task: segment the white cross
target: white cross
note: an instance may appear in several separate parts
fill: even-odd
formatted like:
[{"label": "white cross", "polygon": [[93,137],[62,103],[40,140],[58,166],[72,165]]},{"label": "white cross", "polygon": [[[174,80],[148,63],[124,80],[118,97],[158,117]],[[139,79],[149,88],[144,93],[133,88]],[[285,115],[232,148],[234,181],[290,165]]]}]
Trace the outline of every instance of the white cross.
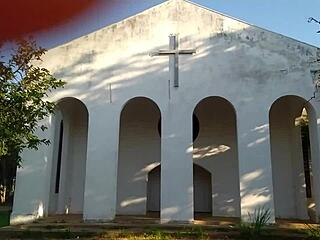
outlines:
[{"label": "white cross", "polygon": [[150,54],[150,56],[169,56],[169,66],[170,78],[174,83],[174,87],[179,87],[179,55],[192,55],[196,53],[195,49],[178,50],[178,45],[177,36],[172,34],[169,37],[169,50],[159,50]]}]

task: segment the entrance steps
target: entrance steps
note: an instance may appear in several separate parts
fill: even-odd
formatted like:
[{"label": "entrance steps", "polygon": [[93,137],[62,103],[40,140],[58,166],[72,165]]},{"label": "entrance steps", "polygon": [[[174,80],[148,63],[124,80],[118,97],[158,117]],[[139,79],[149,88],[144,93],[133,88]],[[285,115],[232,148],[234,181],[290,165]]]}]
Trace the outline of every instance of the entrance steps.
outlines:
[{"label": "entrance steps", "polygon": [[[203,234],[211,239],[237,239],[239,236],[239,220],[235,218],[206,218],[195,220],[193,224],[169,223],[171,224],[159,224],[159,219],[151,216],[117,216],[114,221],[106,222],[83,222],[81,215],[57,215],[37,220],[32,223],[5,227],[0,229],[0,239],[41,239],[45,238],[52,239],[68,239],[72,238],[89,239],[112,239],[112,234],[121,233],[140,234],[154,232],[164,232],[180,236],[181,233],[190,233],[190,239],[203,239],[198,237]],[[267,239],[305,239],[305,235],[301,230],[307,226],[303,223],[297,221],[279,220],[276,225],[267,226],[267,232],[271,232]],[[103,238],[94,238],[103,236]]]}]

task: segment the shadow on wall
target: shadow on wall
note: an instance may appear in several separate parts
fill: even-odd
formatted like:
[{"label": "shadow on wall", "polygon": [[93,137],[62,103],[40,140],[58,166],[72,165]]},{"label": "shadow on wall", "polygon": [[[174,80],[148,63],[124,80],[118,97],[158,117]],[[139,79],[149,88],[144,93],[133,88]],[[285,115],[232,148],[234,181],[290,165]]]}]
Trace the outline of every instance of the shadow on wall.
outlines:
[{"label": "shadow on wall", "polygon": [[83,212],[85,180],[87,148],[87,143],[89,114],[87,108],[81,101],[75,98],[68,97],[62,99],[58,102],[54,121],[56,125],[53,144],[53,155],[50,190],[49,209],[49,214],[53,214],[72,213],[77,214]]},{"label": "shadow on wall", "polygon": [[[220,81],[224,76],[241,82],[244,87],[248,87],[244,93],[241,101],[245,103],[254,101],[250,95],[249,89],[257,94],[272,91],[277,92],[273,83],[274,79],[280,79],[287,75],[295,72],[304,71],[309,65],[309,60],[314,57],[308,49],[297,45],[293,40],[285,41],[282,37],[278,37],[276,46],[267,42],[269,40],[273,43],[272,34],[249,27],[241,31],[237,31],[229,33],[216,33],[211,35],[210,38],[193,41],[191,46],[196,46],[197,50],[196,56],[188,57],[181,57],[180,67],[180,71],[182,78],[186,74],[191,76],[190,80],[185,79],[182,81],[190,81],[197,76],[198,79],[208,74],[212,76],[213,81],[208,83],[209,87],[221,88],[224,83]],[[168,45],[163,45],[155,47],[144,52],[126,56],[125,53],[120,62],[110,64],[111,59],[106,59],[105,62],[108,67],[95,69],[95,62],[101,64],[101,57],[105,57],[102,50],[98,51],[90,49],[82,54],[78,59],[73,59],[55,72],[56,77],[70,79],[63,95],[78,96],[86,102],[91,102],[97,105],[109,103],[108,87],[111,83],[112,92],[116,92],[131,86],[143,84],[152,90],[154,81],[163,81],[165,86],[167,86],[168,57],[152,58],[148,54],[159,49],[167,49]],[[181,44],[181,48],[188,47],[193,36],[187,36],[180,39]],[[229,87],[223,90],[231,94],[239,95],[240,89]],[[300,59],[296,67],[289,70],[288,59],[292,60],[295,62]],[[259,51],[254,51],[255,48],[262,48],[267,57],[262,58]],[[84,85],[88,86],[88,92],[84,93],[80,87]],[[195,85],[194,92],[201,91],[202,87]],[[145,79],[150,79],[150,85],[145,84]],[[105,95],[101,95],[100,89],[105,89]],[[242,61],[244,57],[249,61]],[[283,49],[289,50],[287,54]],[[72,50],[66,45],[66,49]],[[276,58],[278,61],[271,61]],[[233,68],[233,72],[228,70]],[[288,71],[283,71],[283,69],[288,69]]]},{"label": "shadow on wall", "polygon": [[304,122],[309,129],[309,123],[316,122],[316,119],[313,119],[314,114],[314,110],[310,103],[298,96],[289,95],[281,97],[274,102],[270,110],[270,125],[272,168],[274,187],[275,211],[276,216],[280,218],[289,218],[308,219],[313,218],[315,209],[308,208],[308,204],[315,205],[313,196],[317,194],[313,186],[312,170],[314,170],[312,161],[315,161],[314,154],[310,148],[310,143],[316,144],[312,140],[317,132],[314,130],[307,134],[305,143],[302,137],[302,127],[301,123],[302,119],[303,109],[305,110]]},{"label": "shadow on wall", "polygon": [[199,119],[200,132],[198,137],[193,144],[193,159],[194,163],[199,165],[204,168],[212,174],[211,181],[212,182],[210,192],[212,192],[212,212],[213,216],[217,216],[240,217],[240,200],[239,177],[237,133],[237,120],[235,109],[233,105],[229,101],[224,98],[215,96],[202,99],[195,108],[194,113]]},{"label": "shadow on wall", "polygon": [[[249,27],[241,31],[226,33],[214,33],[208,38],[192,42],[197,49],[197,53],[194,57],[181,58],[180,76],[190,75],[190,79],[184,79],[184,84],[188,85],[194,79],[209,75],[213,77],[206,88],[221,89],[231,96],[241,96],[239,102],[243,104],[249,104],[256,101],[249,93],[253,92],[263,95],[267,92],[278,92],[273,83],[274,79],[283,79],[285,75],[305,71],[309,63],[309,58],[314,57],[307,48],[297,46],[296,42],[279,37],[274,37],[271,33]],[[148,53],[160,49],[168,49],[167,44],[130,56],[124,54],[121,62],[110,64],[112,60],[108,59],[110,66],[97,69],[93,66],[103,58],[103,50],[97,51],[90,49],[79,58],[66,63],[65,67],[54,73],[58,77],[64,79],[71,79],[64,91],[55,95],[78,96],[86,102],[89,102],[97,107],[118,101],[117,94],[126,89],[144,85],[145,94],[151,93],[155,85],[159,86],[160,81],[167,95],[167,84],[168,58],[150,58]],[[270,189],[266,187],[257,187],[251,183],[264,178],[267,170],[258,168],[245,174],[241,177],[241,194],[249,209],[272,201]],[[246,135],[253,135],[253,139],[247,146],[250,150],[269,140],[269,124],[264,122],[252,128]],[[231,150],[229,145],[225,144],[203,146],[194,149],[194,157],[200,159],[226,153]],[[143,180],[154,162],[143,166],[137,170],[132,179],[134,181]],[[146,201],[145,197],[131,196],[123,202],[126,206]],[[227,82],[221,81],[225,76],[239,82],[242,89],[230,87]],[[188,42],[194,36],[187,36],[180,39],[182,48],[188,46]],[[195,84],[194,89],[190,92],[190,96],[199,92],[203,92],[203,86]],[[176,212],[181,210],[178,205],[163,211]],[[288,59],[295,62],[300,59],[296,66],[288,66]],[[263,50],[265,57],[261,57],[260,51],[254,51],[259,48]],[[246,193],[246,189],[256,193],[255,196]],[[297,80],[293,79],[289,84],[295,84]],[[85,85],[86,92],[81,91]],[[283,69],[289,69],[285,73]],[[273,59],[277,59],[276,63]]]},{"label": "shadow on wall", "polygon": [[147,211],[147,203],[148,173],[156,166],[160,164],[161,140],[158,131],[158,123],[161,116],[160,110],[156,104],[150,99],[143,97],[136,97],[128,101],[122,109],[120,120],[119,143],[119,148],[117,188],[117,214],[140,214],[144,215]]}]

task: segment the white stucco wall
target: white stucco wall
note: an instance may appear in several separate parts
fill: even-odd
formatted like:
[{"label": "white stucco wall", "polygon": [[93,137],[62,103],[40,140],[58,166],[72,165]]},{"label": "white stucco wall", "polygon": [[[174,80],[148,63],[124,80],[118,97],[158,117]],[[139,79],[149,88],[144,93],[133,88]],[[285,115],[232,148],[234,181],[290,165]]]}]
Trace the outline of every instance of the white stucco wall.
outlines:
[{"label": "white stucco wall", "polygon": [[[89,124],[84,209],[84,218],[88,220],[107,220],[115,217],[117,202],[117,185],[120,115],[123,105],[130,99],[137,96],[149,97],[159,106],[162,116],[161,161],[161,218],[163,222],[172,220],[193,221],[193,194],[192,173],[193,163],[192,124],[191,117],[195,107],[199,101],[208,96],[222,96],[234,106],[237,118],[237,133],[241,215],[244,220],[248,213],[261,206],[274,210],[272,171],[269,135],[269,109],[274,101],[284,95],[297,95],[309,100],[314,90],[309,64],[316,55],[316,48],[268,31],[241,22],[181,0],[169,1],[126,20],[50,50],[45,57],[44,63],[56,76],[68,82],[66,87],[51,94],[50,99],[56,100],[66,97],[76,97],[86,104],[90,118]],[[51,170],[51,165],[38,164],[44,156],[50,154],[50,148],[44,148],[43,152],[24,154],[25,166],[34,169],[42,168],[34,173],[18,174],[14,211],[21,214],[33,213],[39,201],[46,199],[48,194],[43,186],[28,195],[24,195],[24,191],[37,182],[49,180],[45,177]],[[180,56],[180,87],[175,89],[169,81],[168,57],[150,57],[149,53],[155,50],[168,48],[168,35],[173,33],[179,34],[180,48],[197,48],[196,56]],[[236,206],[233,214],[238,215]],[[318,146],[313,151],[318,152]]]},{"label": "white stucco wall", "polygon": [[[43,217],[48,210],[48,204],[49,193],[47,190],[50,186],[50,178],[47,174],[47,169],[51,168],[52,160],[52,150],[50,147],[40,146],[37,152],[29,150],[23,152],[22,160],[23,158],[22,167],[17,169],[17,176],[13,207],[11,215],[11,223],[14,224],[31,221],[38,217]],[[45,134],[40,129],[38,132],[39,137],[45,137],[52,141],[54,137],[49,133]],[[51,119],[45,119],[47,120],[40,123],[48,127],[51,127]]]}]

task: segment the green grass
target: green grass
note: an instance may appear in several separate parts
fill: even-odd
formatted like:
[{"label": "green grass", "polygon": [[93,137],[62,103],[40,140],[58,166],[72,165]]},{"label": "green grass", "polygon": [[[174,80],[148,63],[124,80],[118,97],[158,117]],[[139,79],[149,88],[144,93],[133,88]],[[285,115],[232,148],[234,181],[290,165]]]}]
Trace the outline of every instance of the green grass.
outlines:
[{"label": "green grass", "polygon": [[[92,229],[74,229],[66,227],[63,229],[52,229],[48,231],[40,229],[20,229],[16,231],[2,229],[5,231],[0,232],[0,239],[69,239],[98,240],[178,240],[200,240],[219,239],[248,240],[248,237],[241,236],[239,229],[232,228],[232,231],[220,231],[216,229],[204,229],[199,226],[193,226],[195,227],[190,227],[174,229],[145,228],[125,229],[104,229],[98,228],[99,232]],[[286,232],[281,233],[276,229],[269,231],[265,231],[256,239],[261,240],[289,240],[296,239],[300,240],[304,239],[317,240],[320,238],[308,238],[305,232],[299,231],[299,234],[294,232],[290,233]]]},{"label": "green grass", "polygon": [[6,211],[0,211],[0,227],[8,226],[9,224],[10,216],[10,212]]},{"label": "green grass", "polygon": [[307,227],[305,231],[306,235],[307,235],[307,239],[314,240],[320,240],[320,228],[319,226],[315,226],[307,224],[306,227]]}]

